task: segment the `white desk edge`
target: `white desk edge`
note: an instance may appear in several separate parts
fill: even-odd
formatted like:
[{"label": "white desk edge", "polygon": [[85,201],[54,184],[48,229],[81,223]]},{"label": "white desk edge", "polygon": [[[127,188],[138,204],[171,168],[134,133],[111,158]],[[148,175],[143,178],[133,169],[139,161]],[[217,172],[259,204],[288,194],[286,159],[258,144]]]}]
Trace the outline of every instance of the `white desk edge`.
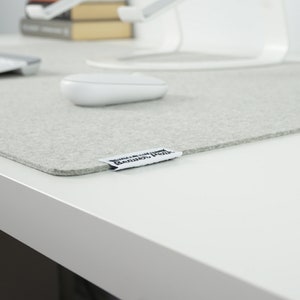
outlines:
[{"label": "white desk edge", "polygon": [[282,138],[184,157],[178,160],[154,166],[118,173],[108,172],[79,177],[62,178],[50,176],[0,157],[0,186],[1,190],[0,213],[0,229],[61,264],[123,299],[198,299],[202,296],[208,299],[300,299],[299,279],[300,275],[300,238],[299,229],[300,188],[298,179],[300,136],[295,135]]}]

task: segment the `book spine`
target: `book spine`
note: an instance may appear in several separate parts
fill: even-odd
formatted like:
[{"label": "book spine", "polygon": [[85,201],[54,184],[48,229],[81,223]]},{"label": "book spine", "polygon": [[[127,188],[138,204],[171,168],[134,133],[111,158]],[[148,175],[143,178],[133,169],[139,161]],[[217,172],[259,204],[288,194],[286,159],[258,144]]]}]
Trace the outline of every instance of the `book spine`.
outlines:
[{"label": "book spine", "polygon": [[68,40],[72,39],[72,29],[69,23],[65,22],[48,22],[38,21],[26,19],[22,19],[20,25],[21,32],[25,35],[27,35],[45,37],[61,39],[66,39]]}]

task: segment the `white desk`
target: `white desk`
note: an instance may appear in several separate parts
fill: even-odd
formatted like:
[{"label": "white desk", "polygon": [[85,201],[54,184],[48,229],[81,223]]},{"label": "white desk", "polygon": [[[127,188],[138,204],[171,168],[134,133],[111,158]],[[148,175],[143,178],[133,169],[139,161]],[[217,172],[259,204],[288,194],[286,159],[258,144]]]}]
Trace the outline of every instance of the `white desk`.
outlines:
[{"label": "white desk", "polygon": [[[189,156],[168,163],[117,173],[111,171],[80,177],[54,177],[0,157],[0,229],[45,255],[119,297],[125,300],[145,299],[149,300],[236,299],[291,299],[296,300],[300,298],[300,190],[299,179],[300,157],[300,135],[286,137]],[[6,38],[0,44],[9,40],[14,43],[24,42]]]}]

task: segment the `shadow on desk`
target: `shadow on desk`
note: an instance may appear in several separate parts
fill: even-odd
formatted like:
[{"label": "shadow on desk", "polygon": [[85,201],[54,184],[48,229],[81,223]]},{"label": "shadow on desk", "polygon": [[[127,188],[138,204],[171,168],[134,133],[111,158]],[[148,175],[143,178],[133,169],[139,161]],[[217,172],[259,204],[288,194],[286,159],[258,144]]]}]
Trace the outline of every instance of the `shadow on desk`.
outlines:
[{"label": "shadow on desk", "polygon": [[0,231],[0,299],[7,300],[98,300],[119,300],[91,283],[47,258],[6,234]]}]

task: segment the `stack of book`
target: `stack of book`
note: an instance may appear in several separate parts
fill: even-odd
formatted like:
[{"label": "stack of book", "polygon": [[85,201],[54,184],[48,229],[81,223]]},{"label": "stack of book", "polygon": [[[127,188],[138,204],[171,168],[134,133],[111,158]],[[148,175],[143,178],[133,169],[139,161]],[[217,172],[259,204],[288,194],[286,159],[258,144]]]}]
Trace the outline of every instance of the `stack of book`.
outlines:
[{"label": "stack of book", "polygon": [[[70,10],[51,20],[34,20],[27,17],[22,19],[20,25],[21,32],[25,35],[38,36],[74,40],[94,40],[109,39],[128,38],[132,37],[132,27],[130,24],[121,22],[117,14],[118,7],[126,5],[125,1],[119,0],[114,1],[110,0],[90,0],[88,1],[76,6]],[[29,0],[27,5],[40,5],[47,6],[59,0]]]}]

